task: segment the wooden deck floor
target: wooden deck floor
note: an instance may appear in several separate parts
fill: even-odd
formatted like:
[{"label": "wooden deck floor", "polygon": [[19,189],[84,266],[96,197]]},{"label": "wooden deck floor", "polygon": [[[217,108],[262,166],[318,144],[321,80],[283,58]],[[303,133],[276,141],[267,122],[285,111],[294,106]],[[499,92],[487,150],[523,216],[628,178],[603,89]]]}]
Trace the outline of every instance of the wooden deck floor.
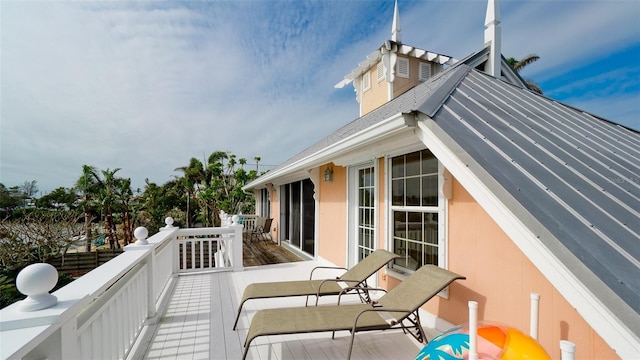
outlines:
[{"label": "wooden deck floor", "polygon": [[243,244],[243,264],[245,267],[254,266],[266,265],[298,261],[302,261],[303,259],[289,251],[285,247],[277,245],[276,242],[259,240],[251,240],[249,235],[245,233]]},{"label": "wooden deck floor", "polygon": [[[240,297],[247,284],[255,282],[297,280],[306,278],[313,267],[326,264],[315,261],[298,261],[268,265],[247,267],[244,271],[211,273],[180,276],[165,313],[155,328],[150,330],[153,334],[148,343],[141,345],[142,353],[134,358],[155,359],[241,359],[244,341],[253,315],[258,309],[289,306],[304,306],[304,297],[256,300],[247,302],[240,318],[237,331],[232,330]],[[350,336],[348,332],[337,332],[335,341],[331,339],[331,333],[302,334],[264,337],[256,339],[251,346],[248,359],[276,360],[285,359],[344,359],[348,349]],[[352,359],[414,359],[421,345],[401,331],[358,333]],[[325,303],[336,301],[327,297]]]}]

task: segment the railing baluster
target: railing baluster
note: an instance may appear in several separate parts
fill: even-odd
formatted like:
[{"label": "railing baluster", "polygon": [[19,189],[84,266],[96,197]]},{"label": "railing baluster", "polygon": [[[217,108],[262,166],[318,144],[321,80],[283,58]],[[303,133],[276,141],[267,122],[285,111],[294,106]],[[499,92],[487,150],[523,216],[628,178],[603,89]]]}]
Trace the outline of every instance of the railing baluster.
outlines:
[{"label": "railing baluster", "polygon": [[[172,295],[165,290],[179,272],[191,272],[231,266],[235,270],[242,269],[242,225],[229,225],[217,228],[180,229],[176,228],[165,229],[149,238],[138,236],[136,243],[125,247],[124,253],[54,293],[62,302],[58,304],[59,319],[64,319],[64,323],[55,322],[48,324],[52,336],[36,341],[32,339],[16,339],[16,358],[31,358],[45,354],[50,358],[136,358],[142,349],[135,343],[145,325],[155,323],[160,304],[166,304],[166,297]],[[16,307],[8,307],[1,310],[0,316],[6,311],[13,312]],[[195,257],[198,248],[201,255]],[[186,255],[190,250],[191,256]]]}]

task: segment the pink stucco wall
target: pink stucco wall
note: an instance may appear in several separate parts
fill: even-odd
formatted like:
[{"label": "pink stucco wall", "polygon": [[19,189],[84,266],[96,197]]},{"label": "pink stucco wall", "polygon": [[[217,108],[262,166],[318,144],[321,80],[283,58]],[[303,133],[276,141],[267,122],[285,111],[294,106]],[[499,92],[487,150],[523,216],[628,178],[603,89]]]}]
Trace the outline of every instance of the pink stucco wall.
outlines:
[{"label": "pink stucco wall", "polygon": [[618,359],[617,355],[548,281],[458,182],[454,182],[453,191],[453,198],[449,203],[448,229],[449,235],[448,266],[450,270],[466,276],[467,280],[458,282],[451,287],[448,300],[439,298],[429,302],[425,309],[455,324],[466,322],[468,311],[467,302],[473,300],[479,302],[479,320],[489,320],[507,324],[528,333],[529,329],[530,293],[535,292],[541,294],[540,305],[539,341],[553,359],[560,359],[559,340],[570,340],[576,344],[576,359]]},{"label": "pink stucco wall", "polygon": [[[347,198],[346,187],[347,175],[346,168],[338,166],[331,165],[333,169],[333,181],[327,182],[320,180],[319,202],[318,237],[316,240],[318,244],[318,255],[340,266],[346,266],[347,228],[347,211],[346,200]],[[323,174],[327,166],[320,167],[320,174]]]}]

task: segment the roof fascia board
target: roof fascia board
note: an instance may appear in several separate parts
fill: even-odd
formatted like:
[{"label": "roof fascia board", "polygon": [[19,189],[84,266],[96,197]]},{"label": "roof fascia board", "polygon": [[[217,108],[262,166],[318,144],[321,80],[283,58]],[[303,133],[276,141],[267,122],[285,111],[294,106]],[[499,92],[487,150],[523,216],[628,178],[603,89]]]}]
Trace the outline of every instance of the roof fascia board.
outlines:
[{"label": "roof fascia board", "polygon": [[[524,225],[523,220],[533,223],[538,223],[526,210],[514,207],[510,208],[487,186],[487,182],[493,182],[492,177],[482,170],[480,166],[471,166],[476,162],[460,148],[455,149],[447,145],[455,143],[437,125],[430,117],[422,115],[417,119],[416,134],[430,150],[520,249],[523,253],[605,341],[623,358],[632,358],[640,352],[640,341],[633,331],[627,327],[593,295],[593,291],[611,293],[610,289],[594,276],[593,283],[599,284],[597,289],[589,289],[569,270],[568,266],[575,270],[584,269],[584,274],[589,272],[582,263],[557,241],[555,247],[550,243],[543,244],[540,239],[554,237],[539,224],[537,229]],[[573,259],[570,264],[564,265],[554,254],[562,254],[565,259]]]},{"label": "roof fascia board", "polygon": [[395,135],[398,132],[406,129],[410,127],[415,127],[415,116],[411,114],[398,113],[376,124],[366,128],[356,133],[319,150],[312,154],[296,161],[282,168],[271,171],[259,178],[249,187],[243,187],[244,190],[252,189],[270,182],[279,183],[280,179],[297,172],[306,171],[314,167],[333,161],[333,159],[339,157],[356,148],[377,141],[383,138]]},{"label": "roof fascia board", "polygon": [[345,167],[386,156],[397,152],[397,149],[403,149],[399,153],[406,153],[416,151],[424,148],[423,144],[415,135],[415,131],[408,127],[407,130],[397,132],[394,136],[363,144],[359,148],[349,152],[340,157],[333,158],[332,162],[336,165]]}]

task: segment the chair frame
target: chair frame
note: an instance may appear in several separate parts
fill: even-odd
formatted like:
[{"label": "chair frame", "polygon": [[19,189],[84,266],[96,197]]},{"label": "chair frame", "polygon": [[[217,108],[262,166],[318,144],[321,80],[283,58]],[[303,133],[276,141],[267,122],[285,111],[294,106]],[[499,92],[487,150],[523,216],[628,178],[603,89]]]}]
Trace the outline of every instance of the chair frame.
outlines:
[{"label": "chair frame", "polygon": [[[327,306],[296,308],[267,309],[258,311],[254,316],[244,344],[243,360],[246,359],[251,343],[256,337],[265,336],[332,331],[332,340],[336,331],[348,330],[351,334],[350,344],[347,359],[351,357],[356,333],[363,331],[402,329],[404,333],[408,333],[421,343],[426,343],[427,339],[420,321],[419,308],[456,280],[466,279],[465,277],[440,268],[434,265],[425,265],[393,289],[388,292],[377,301],[370,304],[354,304],[340,305],[339,302],[342,294],[338,296],[338,304],[333,306]],[[381,313],[383,312],[393,316],[393,320],[387,320],[381,315],[377,317],[368,316],[369,313]],[[311,327],[308,319],[322,320]],[[353,319],[353,325],[349,327],[349,318]],[[279,319],[275,324],[273,319]]]},{"label": "chair frame", "polygon": [[256,225],[256,227],[252,230],[251,235],[251,239],[253,242],[254,237],[258,239],[262,238],[266,241],[264,242],[270,241],[268,240],[273,241],[273,238],[271,237],[270,230],[273,222],[273,218],[266,218],[264,224],[260,225]]},{"label": "chair frame", "polygon": [[[257,299],[262,299],[282,297],[302,296],[306,296],[305,306],[308,306],[309,296],[316,296],[315,304],[317,307],[320,296],[338,296],[344,293],[353,294],[357,294],[363,303],[371,302],[366,280],[392,261],[400,256],[386,250],[378,249],[372,253],[367,257],[350,269],[342,267],[320,266],[314,267],[311,271],[308,280],[294,281],[272,282],[249,284],[245,289],[239,305],[233,328],[236,330],[242,309],[246,301]],[[301,291],[295,293],[279,294],[274,294],[269,291],[265,295],[264,291],[258,291],[263,294],[251,294],[258,287],[272,287],[280,285],[312,284],[317,282],[317,287],[312,292],[305,288]],[[321,269],[340,270],[346,271],[339,277],[314,280],[314,272]],[[347,277],[355,274],[360,273],[361,277],[353,279]],[[343,288],[337,285],[344,282],[347,286]],[[363,263],[370,256],[375,255],[373,258],[369,259],[367,263]]]}]

